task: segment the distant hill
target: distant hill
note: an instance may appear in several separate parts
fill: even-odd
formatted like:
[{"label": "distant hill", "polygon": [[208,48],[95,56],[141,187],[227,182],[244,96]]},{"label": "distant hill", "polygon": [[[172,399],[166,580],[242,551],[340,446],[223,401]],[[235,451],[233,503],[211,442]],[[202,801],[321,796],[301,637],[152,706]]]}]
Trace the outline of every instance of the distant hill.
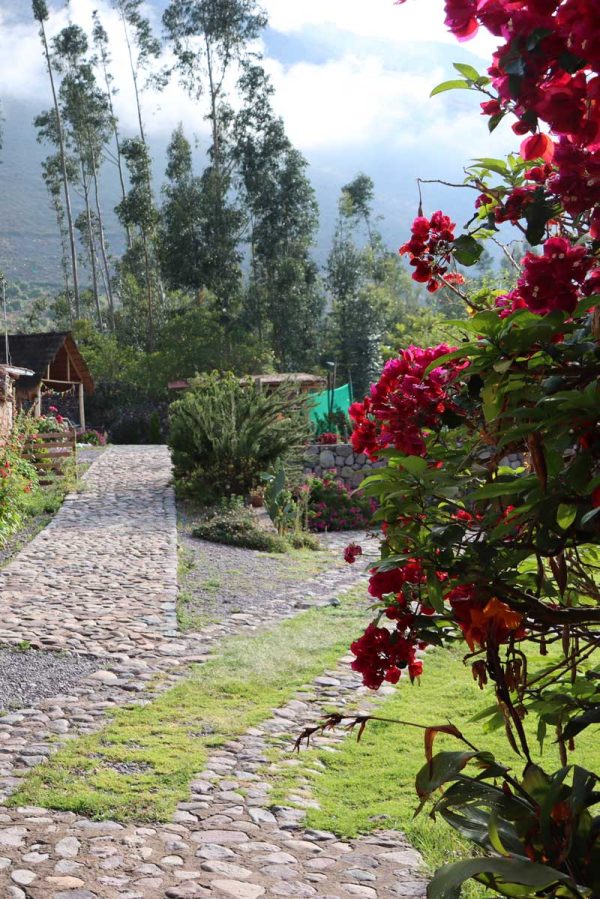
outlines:
[{"label": "distant hill", "polygon": [[[310,174],[321,207],[321,227],[314,257],[322,264],[327,256],[336,217],[340,188],[361,170],[374,178],[376,191],[376,212],[383,216],[380,228],[389,247],[396,248],[404,241],[410,222],[417,212],[418,198],[415,180],[418,176],[462,180],[462,167],[471,149],[466,145],[463,159],[456,152],[448,153],[443,145],[426,139],[413,146],[403,146],[401,140],[373,132],[361,145],[309,152]],[[10,279],[51,289],[60,285],[60,251],[55,221],[41,176],[41,163],[48,150],[36,142],[33,119],[48,103],[45,95],[38,103],[2,98],[4,144],[0,156],[0,267]],[[410,48],[398,59],[399,51],[377,42],[361,41],[354,37],[336,35],[320,42],[305,36],[286,37],[273,32],[267,32],[267,54],[290,64],[300,61],[319,63],[331,58],[333,39],[339,52],[380,54],[382,59],[405,72],[414,65],[423,68],[423,59],[411,58]],[[109,247],[116,256],[123,251],[122,232],[113,210],[120,197],[114,166],[106,164],[101,175]],[[460,222],[468,218],[472,197],[468,191],[452,191],[437,185],[427,185],[426,203],[428,210],[444,207]],[[479,63],[461,48],[433,44],[429,66],[451,71],[451,60],[458,58]],[[157,197],[163,178],[168,135],[152,141]],[[464,91],[457,99],[450,95],[446,103],[455,104],[458,110],[464,102]],[[199,152],[196,169],[201,170],[204,160]]]}]

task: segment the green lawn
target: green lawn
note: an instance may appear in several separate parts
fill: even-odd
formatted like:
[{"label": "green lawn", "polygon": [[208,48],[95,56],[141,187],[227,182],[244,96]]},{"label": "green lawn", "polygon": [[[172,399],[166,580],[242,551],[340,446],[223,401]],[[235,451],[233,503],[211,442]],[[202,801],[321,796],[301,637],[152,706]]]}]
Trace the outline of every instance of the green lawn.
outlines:
[{"label": "green lawn", "polygon": [[[301,753],[302,768],[285,769],[276,785],[273,802],[282,801],[307,778],[311,786],[310,792],[320,805],[320,810],[309,809],[308,822],[312,827],[331,830],[347,838],[382,828],[403,831],[416,848],[420,850],[431,869],[465,854],[470,850],[440,818],[434,825],[425,810],[416,820],[413,815],[417,802],[414,786],[415,776],[424,763],[423,734],[416,729],[376,722],[368,725],[360,743],[350,736],[338,752],[310,750]],[[450,720],[478,747],[490,750],[520,773],[524,762],[510,750],[502,729],[488,734],[481,722],[469,724],[469,718],[493,702],[489,691],[481,692],[473,680],[470,668],[463,665],[459,653],[439,650],[428,653],[420,686],[401,681],[398,691],[378,708],[377,715],[430,725],[443,724]],[[589,730],[579,741],[571,760],[594,770],[600,762],[600,745]],[[544,767],[556,770],[561,765],[550,733],[544,748]],[[436,750],[460,748],[457,741],[444,735],[437,737]],[[529,734],[535,734],[536,722],[533,717],[526,723]]]},{"label": "green lawn", "polygon": [[53,758],[26,777],[21,789],[11,798],[12,805],[36,805],[121,821],[167,821],[178,803],[188,797],[190,780],[202,769],[210,749],[219,746],[270,716],[272,710],[290,700],[299,688],[336,663],[365,621],[364,606],[350,593],[338,608],[330,607],[308,610],[260,635],[227,639],[217,654],[176,687],[169,690],[144,707],[130,707],[117,711],[110,723],[98,734],[70,740]]}]

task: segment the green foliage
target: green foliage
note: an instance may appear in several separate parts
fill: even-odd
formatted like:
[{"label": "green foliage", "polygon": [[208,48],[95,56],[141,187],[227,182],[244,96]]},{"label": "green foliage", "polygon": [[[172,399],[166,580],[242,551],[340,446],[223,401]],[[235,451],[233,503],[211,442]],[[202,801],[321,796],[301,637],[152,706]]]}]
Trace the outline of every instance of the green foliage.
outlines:
[{"label": "green foliage", "polygon": [[265,473],[261,476],[266,485],[264,492],[264,500],[270,516],[280,535],[292,540],[297,549],[302,546],[315,547],[314,540],[306,534],[308,515],[309,492],[305,485],[300,486],[291,484],[286,474],[286,469],[281,461],[273,473]]},{"label": "green foliage", "polygon": [[291,448],[304,442],[308,432],[308,417],[305,398],[298,397],[285,385],[271,393],[263,392],[255,383],[241,383],[232,372],[224,375],[214,372],[207,375],[199,375],[193,380],[191,389],[171,407],[169,444],[172,451],[177,483],[179,488],[203,501],[208,501],[234,495],[246,495],[259,484],[261,473],[289,454]]},{"label": "green foliage", "polygon": [[[441,786],[445,786],[444,795],[434,803],[431,814],[438,814],[447,821],[462,835],[478,844],[487,853],[482,859],[460,861],[437,870],[428,890],[431,899],[450,899],[460,894],[460,885],[471,877],[500,894],[510,897],[523,894],[521,887],[530,887],[534,894],[581,897],[596,894],[600,881],[600,847],[596,838],[600,819],[591,812],[598,800],[596,776],[578,766],[567,766],[548,776],[539,766],[529,765],[521,779],[517,782],[504,766],[498,764],[492,754],[472,752],[439,752],[417,774],[417,787],[422,797],[428,797]],[[462,773],[467,764],[479,768],[478,775]],[[563,871],[552,867],[547,861],[559,857]]]},{"label": "green foliage", "polygon": [[385,336],[382,351],[385,360],[396,357],[400,351],[411,345],[418,346],[436,345],[449,340],[458,339],[458,326],[449,325],[445,315],[435,307],[427,305],[422,307],[408,307],[402,311],[399,318]]},{"label": "green foliage", "polygon": [[25,418],[20,418],[9,436],[0,447],[0,546],[5,542],[6,538],[19,528],[22,522],[27,495],[31,492],[38,490],[38,478],[34,467],[22,455],[25,443],[32,433],[29,422]]},{"label": "green foliage", "polygon": [[284,553],[289,550],[290,545],[282,536],[278,536],[260,528],[256,525],[249,510],[244,506],[242,498],[233,498],[233,502],[223,504],[215,509],[208,512],[204,521],[195,527],[192,533],[195,537],[213,542],[265,552]]},{"label": "green foliage", "polygon": [[[416,290],[397,253],[390,253],[375,229],[371,204],[373,196],[373,183],[366,175],[360,175],[342,190],[339,206],[339,216],[331,250],[327,262],[327,285],[332,301],[332,309],[328,317],[325,342],[325,357],[337,361],[339,370],[351,380],[355,397],[365,395],[381,363],[381,345],[385,333],[414,308],[416,303]],[[358,242],[361,222],[367,231],[367,244],[361,247]]]}]

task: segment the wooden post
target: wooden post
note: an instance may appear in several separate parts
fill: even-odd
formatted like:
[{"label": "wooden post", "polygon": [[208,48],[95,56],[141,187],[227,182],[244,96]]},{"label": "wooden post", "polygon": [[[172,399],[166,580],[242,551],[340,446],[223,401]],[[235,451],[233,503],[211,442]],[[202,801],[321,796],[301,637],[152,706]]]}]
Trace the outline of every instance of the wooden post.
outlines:
[{"label": "wooden post", "polygon": [[79,398],[79,408],[80,426],[83,432],[86,427],[85,418],[85,412],[84,389],[84,385],[80,382],[78,386]]},{"label": "wooden post", "polygon": [[37,388],[36,395],[34,403],[34,418],[40,418],[42,413],[42,387],[41,382]]}]

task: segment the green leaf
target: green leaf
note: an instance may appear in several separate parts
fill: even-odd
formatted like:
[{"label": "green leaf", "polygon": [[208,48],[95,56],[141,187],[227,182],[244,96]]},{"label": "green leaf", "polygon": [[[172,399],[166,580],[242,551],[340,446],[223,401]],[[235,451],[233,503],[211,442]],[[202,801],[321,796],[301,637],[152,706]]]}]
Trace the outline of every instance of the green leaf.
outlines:
[{"label": "green leaf", "polygon": [[458,237],[452,245],[454,256],[459,263],[466,266],[471,266],[477,263],[483,252],[483,246],[470,235],[465,234]]},{"label": "green leaf", "polygon": [[449,80],[438,85],[432,90],[430,96],[434,96],[443,92],[455,89],[470,89],[471,85],[469,81],[465,80]]},{"label": "green leaf", "polygon": [[593,296],[586,297],[579,301],[578,305],[574,314],[576,318],[583,315],[592,308],[597,305],[600,305],[600,295],[598,294],[591,295]]},{"label": "green leaf", "polygon": [[480,166],[502,176],[506,176],[508,173],[508,167],[503,159],[483,157],[475,160]]},{"label": "green leaf", "polygon": [[497,814],[493,811],[490,815],[488,825],[488,832],[491,845],[498,854],[505,857],[509,855],[502,842],[499,830]]},{"label": "green leaf", "polygon": [[467,64],[461,63],[453,63],[453,67],[461,74],[466,78],[472,81],[477,81],[480,77],[480,76],[476,69],[472,66]]},{"label": "green leaf", "polygon": [[418,773],[416,779],[416,790],[419,797],[426,798],[446,782],[456,779],[465,766],[474,759],[479,759],[486,764],[494,760],[490,753],[467,751],[444,751],[435,755],[432,760],[424,765]]},{"label": "green leaf", "polygon": [[502,393],[498,389],[498,385],[493,382],[486,385],[481,392],[484,416],[487,422],[493,421],[498,415],[502,407],[503,397]]},{"label": "green leaf", "polygon": [[585,525],[595,518],[600,512],[600,506],[591,510],[584,515],[581,520],[581,525]]},{"label": "green leaf", "polygon": [[560,528],[564,530],[567,530],[575,520],[577,516],[577,507],[572,505],[562,504],[558,506],[557,515],[557,522]]},{"label": "green leaf", "polygon": [[426,460],[418,456],[406,456],[398,458],[398,464],[407,471],[415,476],[419,476],[427,470],[428,464]]},{"label": "green leaf", "polygon": [[506,113],[500,112],[490,117],[488,121],[488,129],[491,134],[498,126],[505,116]]},{"label": "green leaf", "polygon": [[521,886],[533,888],[516,894],[526,896],[536,895],[540,892],[556,884],[565,884],[571,889],[574,896],[580,895],[576,884],[569,876],[546,865],[535,863],[524,857],[500,858],[491,858],[470,859],[447,865],[437,870],[427,889],[427,899],[457,899],[460,895],[462,883],[474,877],[478,879],[483,875],[482,881],[494,888],[494,884],[498,881],[503,884],[517,884]]},{"label": "green leaf", "polygon": [[590,725],[600,723],[600,708],[594,708],[570,720],[564,729],[563,736],[564,740],[569,740],[575,737]]},{"label": "green leaf", "polygon": [[538,481],[536,476],[531,475],[524,477],[517,477],[510,481],[495,481],[483,486],[465,498],[469,501],[476,501],[506,496],[511,496],[525,492],[537,485]]}]

